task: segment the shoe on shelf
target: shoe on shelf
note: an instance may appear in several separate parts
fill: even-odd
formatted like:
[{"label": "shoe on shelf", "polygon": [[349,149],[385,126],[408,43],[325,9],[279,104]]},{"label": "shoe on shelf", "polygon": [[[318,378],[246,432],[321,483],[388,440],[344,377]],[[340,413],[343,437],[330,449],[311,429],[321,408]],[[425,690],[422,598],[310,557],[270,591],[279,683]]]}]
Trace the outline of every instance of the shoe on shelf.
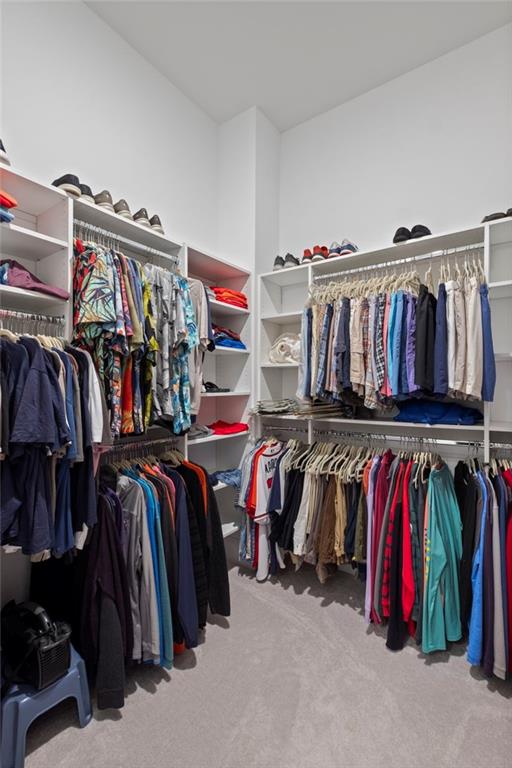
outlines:
[{"label": "shoe on shelf", "polygon": [[423,225],[418,224],[413,227],[411,231],[411,239],[417,239],[425,236],[432,235],[431,230],[427,227]]},{"label": "shoe on shelf", "polygon": [[207,393],[220,393],[231,392],[230,388],[220,387],[213,382],[203,382],[204,391]]},{"label": "shoe on shelf", "polygon": [[342,242],[340,250],[340,255],[347,255],[352,253],[356,253],[359,250],[357,245],[345,238]]},{"label": "shoe on shelf", "polygon": [[305,264],[310,263],[312,260],[313,255],[310,249],[308,248],[309,249],[305,249],[303,255],[301,264]]},{"label": "shoe on shelf", "polygon": [[512,215],[512,209],[509,209],[506,213],[502,212],[497,212],[486,215],[482,220],[482,223],[490,222],[504,218],[508,216]]},{"label": "shoe on shelf", "polygon": [[65,174],[52,182],[52,185],[64,191],[74,197],[79,198],[81,194],[80,182],[77,176],[72,174]]},{"label": "shoe on shelf", "polygon": [[274,271],[283,269],[285,264],[283,257],[279,255],[277,255],[274,261],[273,269]]},{"label": "shoe on shelf", "polygon": [[161,221],[158,215],[153,215],[150,220],[150,224],[152,228],[162,234],[162,235],[165,234],[162,226]]},{"label": "shoe on shelf", "polygon": [[128,219],[133,220],[133,217],[129,208],[127,201],[124,199],[120,199],[114,206],[114,210],[116,214],[123,217]]},{"label": "shoe on shelf", "polygon": [[299,261],[293,254],[289,253],[287,253],[284,260],[284,267],[287,268],[294,267],[299,265]]},{"label": "shoe on shelf", "polygon": [[111,194],[107,190],[103,190],[103,191],[95,195],[94,198],[96,205],[103,207],[109,211],[114,212],[114,208]]},{"label": "shoe on shelf", "polygon": [[95,202],[93,194],[91,189],[88,185],[79,183],[81,194],[80,199],[89,203],[94,204]]},{"label": "shoe on shelf", "polygon": [[2,140],[0,138],[0,163],[1,163],[7,166],[10,166],[11,164],[9,159],[4,145]]},{"label": "shoe on shelf", "polygon": [[151,226],[148,215],[147,209],[141,208],[135,213],[133,217],[134,221],[146,227],[150,228]]},{"label": "shoe on shelf", "polygon": [[405,227],[399,227],[396,231],[393,239],[393,243],[397,244],[398,243],[405,242],[411,238],[411,234],[410,230]]},{"label": "shoe on shelf", "polygon": [[340,244],[335,241],[331,244],[329,251],[329,257],[334,257],[340,254],[341,248]]},{"label": "shoe on shelf", "polygon": [[313,249],[312,261],[323,261],[325,257],[320,246],[319,245],[315,245]]}]

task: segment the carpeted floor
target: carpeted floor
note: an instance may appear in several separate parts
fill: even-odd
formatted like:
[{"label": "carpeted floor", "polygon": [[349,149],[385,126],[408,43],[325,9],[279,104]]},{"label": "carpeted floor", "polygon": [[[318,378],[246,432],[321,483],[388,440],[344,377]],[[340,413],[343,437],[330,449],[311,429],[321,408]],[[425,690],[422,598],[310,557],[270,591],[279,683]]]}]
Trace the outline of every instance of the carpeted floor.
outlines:
[{"label": "carpeted floor", "polygon": [[362,615],[363,587],[351,574],[341,573],[322,587],[311,568],[281,575],[278,583],[257,584],[249,573],[231,568],[232,618],[208,624],[205,643],[178,660],[172,672],[144,668],[131,676],[124,710],[96,712],[87,729],[79,730],[72,703],[67,703],[36,721],[28,735],[26,768],[208,768],[377,768],[384,765],[396,768],[465,768],[479,764],[488,768],[509,768],[512,764],[512,682],[488,681],[467,665],[462,647],[426,658],[412,645],[395,655],[386,649],[383,633],[366,627]]}]

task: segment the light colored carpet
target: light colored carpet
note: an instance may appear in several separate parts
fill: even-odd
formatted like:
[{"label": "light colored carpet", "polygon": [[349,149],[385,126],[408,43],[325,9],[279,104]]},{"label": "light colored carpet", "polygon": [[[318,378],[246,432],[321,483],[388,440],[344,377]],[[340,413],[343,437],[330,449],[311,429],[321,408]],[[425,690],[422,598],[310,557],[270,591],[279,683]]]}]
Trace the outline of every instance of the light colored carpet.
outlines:
[{"label": "light colored carpet", "polygon": [[484,765],[488,768],[509,768],[512,764],[512,684],[486,680],[468,666],[462,649],[425,658],[413,644],[397,654],[386,650],[383,634],[367,628],[362,617],[363,587],[351,574],[341,573],[324,586],[319,585],[312,569],[281,575],[278,583],[257,584],[251,576],[235,567],[231,568],[232,618],[208,625],[205,643],[182,659],[170,673],[146,668],[131,676],[125,709],[115,712],[96,712],[87,729],[79,730],[73,706],[67,703],[36,721],[28,737],[26,768],[203,768],[378,768],[382,766],[397,768],[467,768],[472,765]]}]

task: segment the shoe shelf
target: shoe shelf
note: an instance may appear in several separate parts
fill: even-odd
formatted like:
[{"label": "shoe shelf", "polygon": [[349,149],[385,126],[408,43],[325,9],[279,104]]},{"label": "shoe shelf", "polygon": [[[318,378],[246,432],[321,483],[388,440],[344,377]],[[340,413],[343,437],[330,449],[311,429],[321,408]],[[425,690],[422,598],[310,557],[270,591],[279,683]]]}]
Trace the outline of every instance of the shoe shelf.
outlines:
[{"label": "shoe shelf", "polygon": [[251,393],[248,391],[232,391],[228,392],[203,392],[201,395],[201,399],[206,398],[213,398],[236,397],[249,397]]},{"label": "shoe shelf", "polygon": [[74,218],[113,233],[121,238],[125,238],[137,243],[146,248],[155,250],[175,258],[179,256],[182,246],[150,227],[145,226],[105,208],[76,198],[73,202],[73,214]]},{"label": "shoe shelf", "polygon": [[14,223],[4,223],[0,225],[0,244],[2,257],[10,257],[16,259],[22,258],[27,260],[36,261],[43,259],[61,249],[68,249],[69,245],[67,241],[32,230]]},{"label": "shoe shelf", "polygon": [[68,196],[62,191],[53,186],[42,184],[28,177],[11,167],[0,166],[0,186],[17,200],[18,206],[14,211],[16,220],[20,212],[36,217],[43,215],[61,204],[67,209]]}]

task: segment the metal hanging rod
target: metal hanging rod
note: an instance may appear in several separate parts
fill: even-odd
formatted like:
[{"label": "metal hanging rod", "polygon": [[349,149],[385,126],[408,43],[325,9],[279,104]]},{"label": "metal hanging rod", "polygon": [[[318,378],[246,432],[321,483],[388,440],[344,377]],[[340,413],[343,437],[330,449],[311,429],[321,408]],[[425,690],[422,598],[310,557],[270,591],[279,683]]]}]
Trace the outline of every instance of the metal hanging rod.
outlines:
[{"label": "metal hanging rod", "polygon": [[298,433],[303,434],[308,432],[307,426],[301,429],[296,427],[279,426],[270,424],[265,424],[263,430],[263,431],[267,432],[271,431],[280,432],[287,432]]},{"label": "metal hanging rod", "polygon": [[83,221],[79,219],[74,219],[74,225],[75,229],[85,229],[95,234],[126,245],[132,249],[148,253],[171,261],[175,264],[179,264],[179,255],[170,254],[122,236],[110,231]]},{"label": "metal hanging rod", "polygon": [[7,309],[0,309],[0,319],[6,318],[10,318],[24,320],[34,320],[57,324],[65,324],[65,316],[63,315],[56,316],[37,313],[29,313]]},{"label": "metal hanging rod", "polygon": [[413,256],[397,260],[384,262],[377,264],[368,265],[330,273],[314,276],[314,281],[318,281],[328,279],[333,277],[342,278],[347,275],[384,269],[387,269],[398,266],[411,263],[442,258],[474,250],[483,250],[483,243],[479,244],[473,244],[457,248],[440,250],[427,254],[417,256]]},{"label": "metal hanging rod", "polygon": [[115,453],[122,453],[129,452],[134,455],[143,451],[154,450],[165,446],[170,448],[177,446],[178,437],[167,437],[169,438],[143,439],[139,441],[132,441],[124,443],[120,442],[110,446],[106,452],[102,455],[110,457]]}]

